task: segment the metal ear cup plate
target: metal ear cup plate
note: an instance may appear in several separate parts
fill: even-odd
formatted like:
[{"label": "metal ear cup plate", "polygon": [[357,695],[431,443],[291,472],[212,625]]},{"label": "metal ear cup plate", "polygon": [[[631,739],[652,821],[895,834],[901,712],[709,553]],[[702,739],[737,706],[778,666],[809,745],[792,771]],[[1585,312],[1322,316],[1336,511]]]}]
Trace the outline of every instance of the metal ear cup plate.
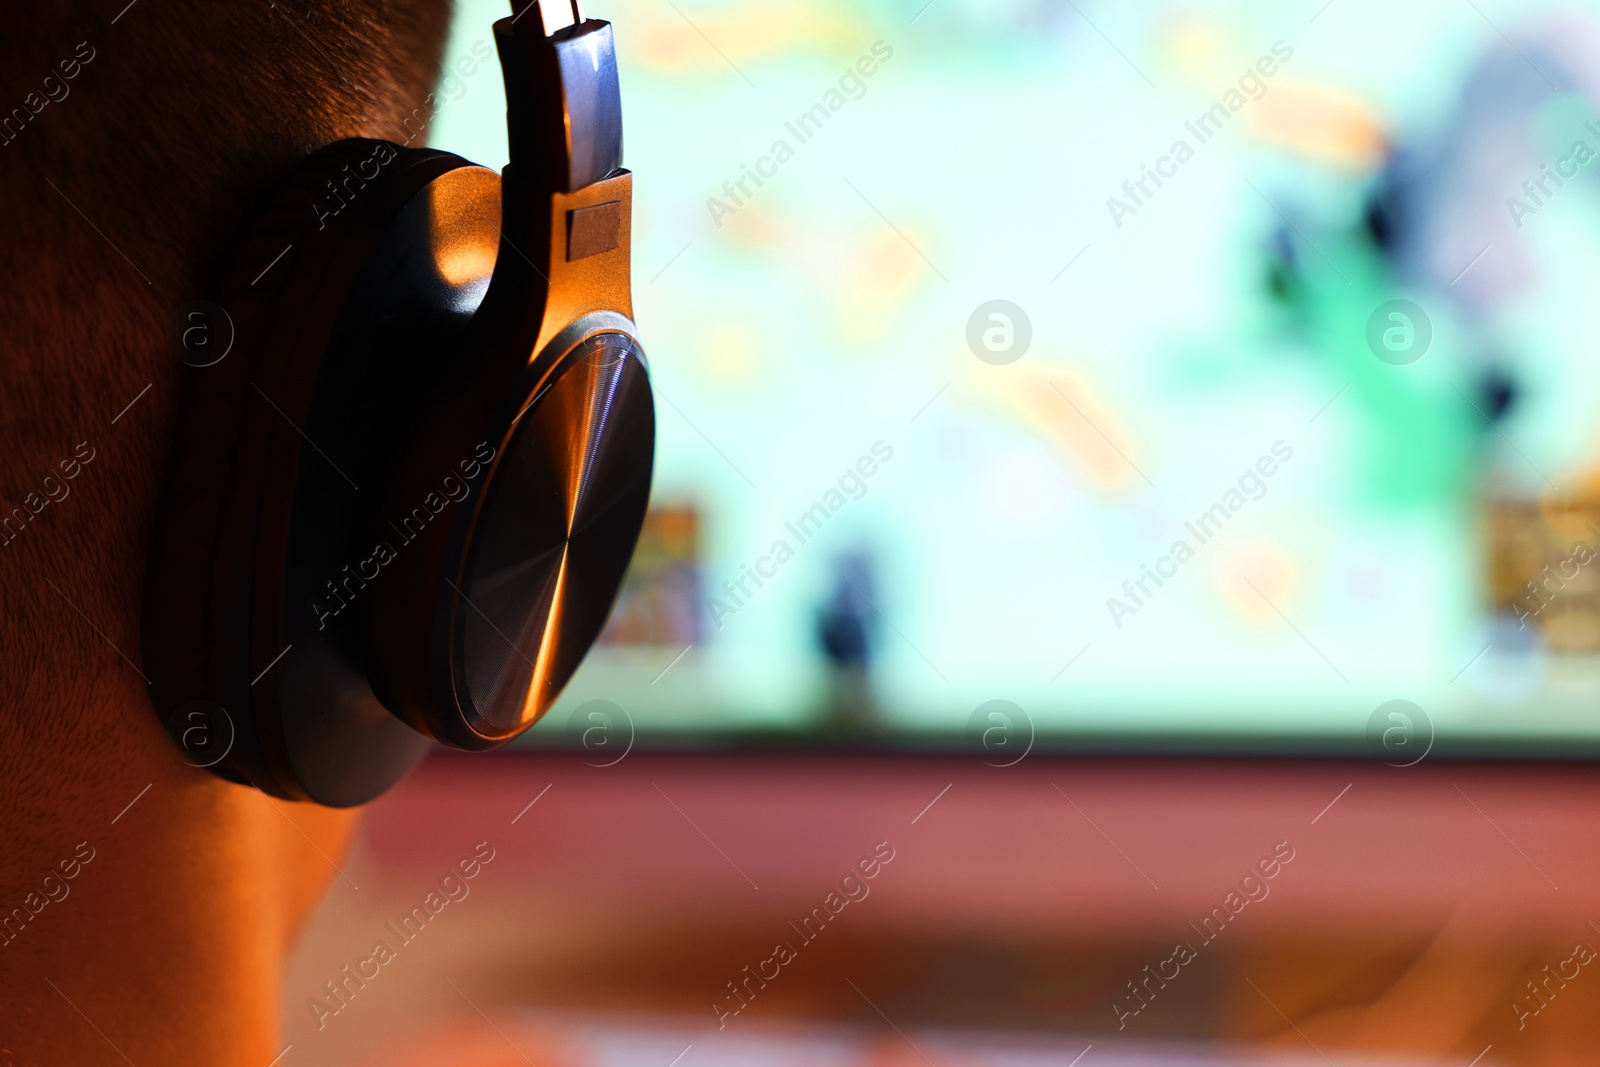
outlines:
[{"label": "metal ear cup plate", "polygon": [[555,700],[601,629],[618,590],[642,524],[649,493],[655,423],[648,380],[636,342],[624,333],[604,332],[583,340],[564,360],[565,367],[520,416],[495,467],[471,541],[454,614],[458,660],[457,697],[475,730],[493,736],[530,726]]}]

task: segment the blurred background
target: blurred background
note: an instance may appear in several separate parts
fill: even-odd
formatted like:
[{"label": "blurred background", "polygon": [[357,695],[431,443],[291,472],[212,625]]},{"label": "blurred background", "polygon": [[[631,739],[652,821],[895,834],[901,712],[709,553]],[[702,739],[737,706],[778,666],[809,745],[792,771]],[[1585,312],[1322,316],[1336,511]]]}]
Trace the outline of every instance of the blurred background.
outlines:
[{"label": "blurred background", "polygon": [[[616,23],[634,193],[634,299],[659,403],[655,503],[612,623],[557,707],[511,751],[470,762],[436,756],[372,811],[285,983],[287,1039],[305,1064],[894,1064],[1589,1063],[1600,1046],[1600,980],[1585,967],[1600,944],[1599,787],[1589,762],[1600,750],[1600,372],[1590,323],[1600,263],[1600,12],[1591,4],[1461,0],[1105,4],[1068,0],[620,0],[588,11]],[[507,154],[489,0],[462,0],[437,96],[415,116],[429,143],[498,169]]]}]

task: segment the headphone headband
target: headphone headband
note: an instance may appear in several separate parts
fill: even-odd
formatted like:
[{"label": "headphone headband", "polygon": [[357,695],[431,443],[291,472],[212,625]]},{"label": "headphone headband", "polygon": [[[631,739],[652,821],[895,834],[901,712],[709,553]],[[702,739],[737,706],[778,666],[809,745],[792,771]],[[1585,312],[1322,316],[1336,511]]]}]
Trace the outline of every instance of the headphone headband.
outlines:
[{"label": "headphone headband", "polygon": [[[539,189],[573,192],[610,176],[622,166],[622,129],[620,95],[611,23],[584,19],[580,2],[546,5],[535,0],[513,16],[495,23],[494,29],[507,89],[510,171],[526,175]],[[538,9],[538,17],[524,19],[530,9]]]}]

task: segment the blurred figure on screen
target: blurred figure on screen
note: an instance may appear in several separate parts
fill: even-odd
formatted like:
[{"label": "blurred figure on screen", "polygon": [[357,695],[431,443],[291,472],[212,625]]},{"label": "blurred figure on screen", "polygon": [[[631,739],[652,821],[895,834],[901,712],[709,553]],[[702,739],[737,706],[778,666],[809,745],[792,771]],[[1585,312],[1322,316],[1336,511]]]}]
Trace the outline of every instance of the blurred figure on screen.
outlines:
[{"label": "blurred figure on screen", "polygon": [[856,549],[836,556],[831,565],[832,588],[815,616],[816,638],[827,663],[828,675],[822,726],[830,734],[842,738],[856,738],[872,732],[876,726],[876,705],[872,691],[870,668],[876,642],[875,567],[871,555],[865,549]]}]

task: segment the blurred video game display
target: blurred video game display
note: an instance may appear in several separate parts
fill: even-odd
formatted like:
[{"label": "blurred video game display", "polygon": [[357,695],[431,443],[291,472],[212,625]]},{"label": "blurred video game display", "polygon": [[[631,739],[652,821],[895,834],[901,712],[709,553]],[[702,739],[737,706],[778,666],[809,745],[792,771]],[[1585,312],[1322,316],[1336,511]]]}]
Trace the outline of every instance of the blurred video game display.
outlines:
[{"label": "blurred video game display", "polygon": [[[1381,28],[1361,2],[1067,5],[1048,0],[701,0],[689,6],[621,0],[590,13],[617,21],[634,212],[634,302],[659,401],[655,501],[633,570],[605,636],[533,742],[552,740],[573,707],[601,698],[625,709],[641,736],[748,736],[813,731],[842,737],[961,738],[985,702],[1008,700],[1039,738],[1171,742],[1188,738],[1360,744],[1379,705],[1409,700],[1443,742],[1563,744],[1600,738],[1600,367],[1592,312],[1600,258],[1600,11],[1590,4],[1425,0],[1385,8]],[[433,144],[494,165],[506,158],[495,72],[473,59],[499,4],[462,0],[440,90]]]}]

